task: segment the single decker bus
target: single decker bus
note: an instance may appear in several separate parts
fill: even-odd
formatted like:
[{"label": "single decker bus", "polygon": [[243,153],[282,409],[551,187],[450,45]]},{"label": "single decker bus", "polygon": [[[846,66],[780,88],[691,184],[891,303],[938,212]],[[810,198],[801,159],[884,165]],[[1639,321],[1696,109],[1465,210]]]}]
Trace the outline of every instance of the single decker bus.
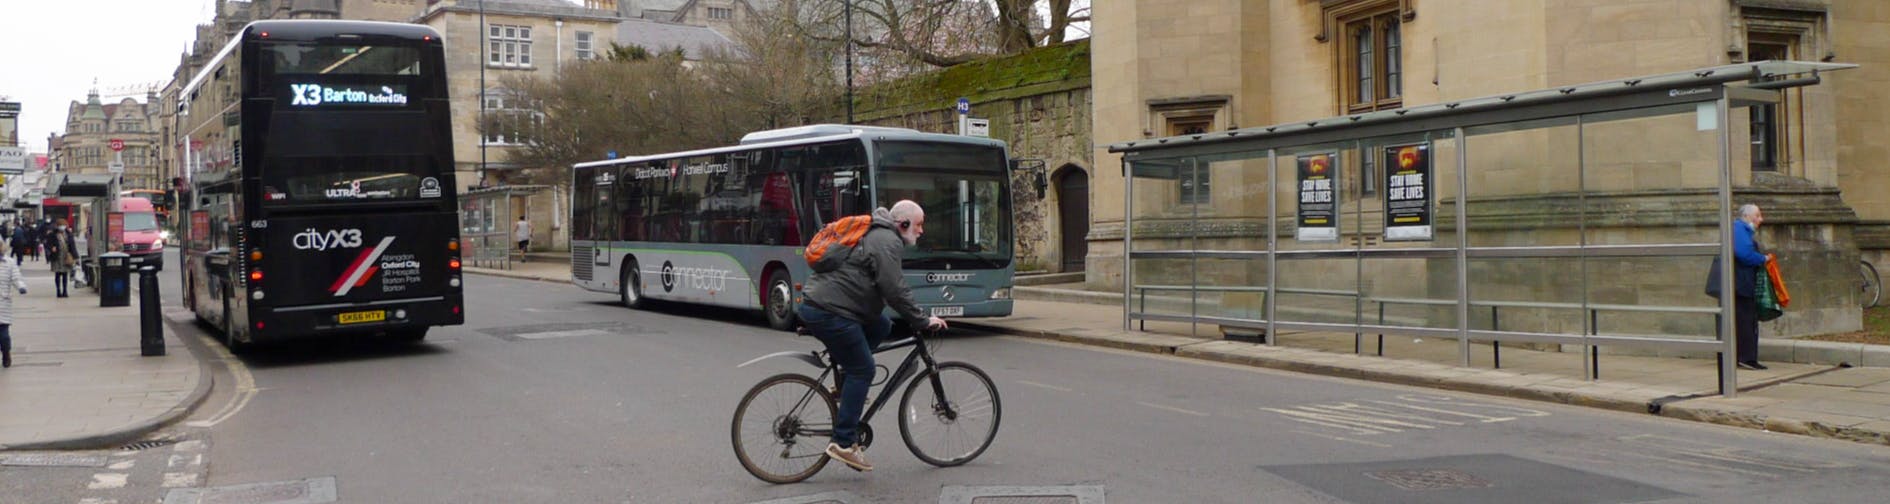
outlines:
[{"label": "single decker bus", "polygon": [[802,256],[806,242],[825,224],[840,217],[865,214],[908,198],[926,210],[926,234],[904,254],[904,277],[920,307],[943,317],[1001,317],[1012,313],[1011,289],[1014,276],[1012,190],[1007,147],[1001,140],[920,132],[908,129],[841,125],[815,125],[749,133],[736,146],[581,163],[574,166],[571,228],[573,282],[588,290],[617,293],[625,305],[635,308],[652,299],[760,310],[772,327],[786,330],[795,324],[793,306],[811,270]]},{"label": "single decker bus", "polygon": [[232,350],[253,342],[349,334],[379,334],[410,341],[421,341],[431,327],[464,323],[448,86],[441,35],[427,26],[363,21],[285,20],[248,23],[181,91],[177,119],[185,184],[177,206],[186,216],[182,225],[184,303],[203,321],[220,330]]}]

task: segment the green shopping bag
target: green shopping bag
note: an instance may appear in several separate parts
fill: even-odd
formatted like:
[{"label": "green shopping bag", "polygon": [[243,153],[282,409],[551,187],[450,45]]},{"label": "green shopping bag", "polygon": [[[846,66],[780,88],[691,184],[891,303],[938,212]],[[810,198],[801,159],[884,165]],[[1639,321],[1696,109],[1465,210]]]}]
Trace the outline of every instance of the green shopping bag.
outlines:
[{"label": "green shopping bag", "polygon": [[1761,275],[1756,281],[1755,292],[1758,308],[1758,321],[1770,321],[1781,317],[1783,313],[1768,277]]}]

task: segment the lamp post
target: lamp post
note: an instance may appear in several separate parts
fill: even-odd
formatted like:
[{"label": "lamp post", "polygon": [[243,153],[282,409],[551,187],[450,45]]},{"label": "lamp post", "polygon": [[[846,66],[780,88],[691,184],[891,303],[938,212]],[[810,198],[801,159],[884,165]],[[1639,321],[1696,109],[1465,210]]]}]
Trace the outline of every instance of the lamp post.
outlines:
[{"label": "lamp post", "polygon": [[844,4],[845,57],[846,91],[845,95],[846,119],[847,124],[852,124],[854,120],[854,109],[853,90],[854,86],[853,75],[853,49],[854,43],[852,25],[853,0],[843,0]]},{"label": "lamp post", "polygon": [[486,187],[487,145],[486,136],[483,130],[485,126],[487,100],[486,67],[491,57],[486,51],[490,51],[489,30],[486,24],[485,7],[486,0],[479,0],[479,25],[477,29],[480,34],[480,48],[478,65],[480,69],[479,115],[475,130],[479,138],[480,163],[478,167],[479,187]]}]

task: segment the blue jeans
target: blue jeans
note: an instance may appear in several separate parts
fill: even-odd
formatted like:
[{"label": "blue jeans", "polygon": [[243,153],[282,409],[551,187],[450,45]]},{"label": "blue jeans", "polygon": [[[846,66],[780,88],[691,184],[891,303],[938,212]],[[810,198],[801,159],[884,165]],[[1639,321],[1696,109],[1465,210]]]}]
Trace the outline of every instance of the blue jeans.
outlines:
[{"label": "blue jeans", "polygon": [[832,442],[842,447],[851,447],[856,443],[858,428],[876,367],[871,349],[885,340],[892,330],[892,321],[883,315],[875,316],[869,325],[803,304],[797,309],[800,319],[827,348],[831,359],[841,367],[842,381],[837,416],[834,420]]}]

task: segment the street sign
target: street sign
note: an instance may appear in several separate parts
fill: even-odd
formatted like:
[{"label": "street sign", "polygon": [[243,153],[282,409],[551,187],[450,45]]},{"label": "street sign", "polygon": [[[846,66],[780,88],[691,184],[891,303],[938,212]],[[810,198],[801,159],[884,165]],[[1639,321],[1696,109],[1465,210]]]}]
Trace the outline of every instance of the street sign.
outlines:
[{"label": "street sign", "polygon": [[13,118],[17,117],[21,110],[21,104],[17,102],[0,102],[0,118]]},{"label": "street sign", "polygon": [[123,140],[114,138],[109,140],[109,146],[110,150],[116,152],[124,150],[125,144]]},{"label": "street sign", "polygon": [[124,163],[116,161],[108,163],[108,172],[112,174],[120,174],[124,173],[125,169]]},{"label": "street sign", "polygon": [[26,150],[22,147],[0,147],[0,174],[20,174],[24,173],[28,157]]},{"label": "street sign", "polygon": [[617,151],[613,150],[609,150],[606,154],[607,159],[617,159],[618,155]]},{"label": "street sign", "polygon": [[960,97],[957,102],[956,107],[957,114],[963,115],[968,114],[970,110],[970,103],[968,98]]},{"label": "street sign", "polygon": [[965,133],[967,136],[984,137],[989,138],[989,120],[980,118],[967,118],[967,128]]}]

